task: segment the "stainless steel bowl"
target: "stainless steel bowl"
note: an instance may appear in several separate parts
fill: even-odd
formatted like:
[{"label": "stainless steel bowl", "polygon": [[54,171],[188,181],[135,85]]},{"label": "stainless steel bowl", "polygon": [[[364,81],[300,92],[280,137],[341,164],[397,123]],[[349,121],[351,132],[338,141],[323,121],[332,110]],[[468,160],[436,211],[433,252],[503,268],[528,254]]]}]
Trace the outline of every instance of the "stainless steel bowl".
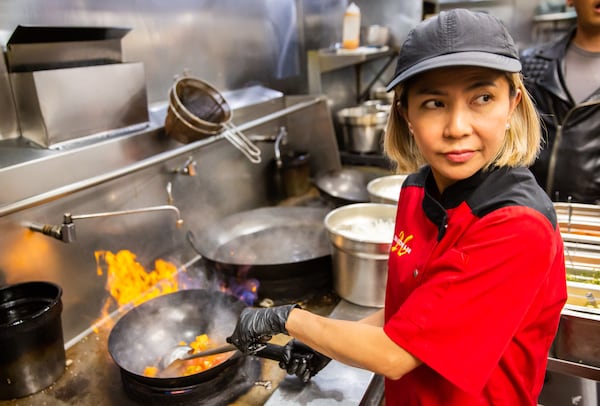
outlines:
[{"label": "stainless steel bowl", "polygon": [[339,296],[348,301],[362,306],[375,307],[383,307],[385,300],[385,289],[387,278],[387,265],[389,252],[393,237],[393,230],[396,212],[396,207],[392,205],[376,203],[359,203],[341,207],[330,212],[324,219],[325,227],[331,242],[333,270],[333,285]]},{"label": "stainless steel bowl", "polygon": [[399,199],[400,192],[402,184],[408,175],[391,175],[389,176],[380,177],[370,181],[367,185],[367,191],[369,195],[370,201],[376,203],[397,204]]}]

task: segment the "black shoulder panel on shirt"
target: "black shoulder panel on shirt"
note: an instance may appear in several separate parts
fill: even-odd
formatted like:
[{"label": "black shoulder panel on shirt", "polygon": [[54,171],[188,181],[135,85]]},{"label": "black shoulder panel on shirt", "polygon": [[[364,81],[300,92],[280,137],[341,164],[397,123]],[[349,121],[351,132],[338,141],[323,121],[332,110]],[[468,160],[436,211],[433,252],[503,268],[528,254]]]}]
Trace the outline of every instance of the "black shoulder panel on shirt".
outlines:
[{"label": "black shoulder panel on shirt", "polygon": [[557,225],[557,218],[554,206],[551,200],[538,184],[533,175],[527,168],[502,168],[491,171],[477,190],[467,199],[467,203],[475,216],[482,217],[491,212],[500,208],[511,206],[521,206],[531,208],[539,212],[547,218],[555,229]]},{"label": "black shoulder panel on shirt", "polygon": [[409,186],[413,186],[424,187],[428,176],[430,172],[430,168],[427,166],[423,166],[416,172],[409,174],[403,185],[403,187]]}]

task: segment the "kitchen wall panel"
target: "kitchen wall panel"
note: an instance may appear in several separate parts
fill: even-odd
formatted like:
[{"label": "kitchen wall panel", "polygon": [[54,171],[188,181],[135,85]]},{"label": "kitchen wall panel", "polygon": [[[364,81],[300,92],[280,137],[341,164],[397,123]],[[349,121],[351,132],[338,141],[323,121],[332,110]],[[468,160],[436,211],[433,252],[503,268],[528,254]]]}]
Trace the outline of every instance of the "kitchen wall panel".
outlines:
[{"label": "kitchen wall panel", "polygon": [[[297,0],[254,0],[241,2],[234,0],[185,0],[159,1],[109,0],[105,1],[79,0],[5,0],[0,3],[0,36],[4,45],[17,25],[51,25],[112,26],[129,27],[133,29],[123,40],[124,58],[128,61],[141,61],[145,64],[150,102],[165,100],[174,76],[186,70],[212,83],[220,89],[240,88],[250,84],[257,84],[293,90],[302,72],[303,45],[299,27],[303,17],[298,13],[305,9],[312,18],[318,15],[310,10],[315,6],[307,1],[306,8]],[[319,6],[318,20],[328,21],[328,12],[334,12],[344,1],[329,1],[328,7]],[[319,34],[321,41],[328,41],[321,34],[336,35],[323,29]]]}]

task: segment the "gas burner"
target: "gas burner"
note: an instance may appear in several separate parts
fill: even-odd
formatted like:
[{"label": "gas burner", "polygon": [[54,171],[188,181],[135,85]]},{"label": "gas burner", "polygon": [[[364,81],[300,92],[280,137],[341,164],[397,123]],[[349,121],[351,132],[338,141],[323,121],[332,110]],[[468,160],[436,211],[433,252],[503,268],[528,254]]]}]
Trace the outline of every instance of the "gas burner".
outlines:
[{"label": "gas burner", "polygon": [[230,403],[251,389],[260,378],[262,368],[260,359],[251,356],[245,357],[241,356],[235,362],[216,376],[206,381],[185,387],[174,387],[167,389],[163,387],[155,387],[139,381],[128,375],[122,375],[123,387],[128,397],[138,403],[146,405],[168,405],[183,406],[194,405],[219,406]]}]

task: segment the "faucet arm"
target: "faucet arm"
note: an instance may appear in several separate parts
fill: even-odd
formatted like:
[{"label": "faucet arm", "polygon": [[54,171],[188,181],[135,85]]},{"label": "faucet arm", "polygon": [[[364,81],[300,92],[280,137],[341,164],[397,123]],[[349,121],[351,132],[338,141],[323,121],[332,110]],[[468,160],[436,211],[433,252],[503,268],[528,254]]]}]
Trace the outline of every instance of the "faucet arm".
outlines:
[{"label": "faucet arm", "polygon": [[170,210],[174,212],[176,216],[176,221],[178,226],[182,225],[183,221],[181,217],[179,209],[173,205],[161,205],[157,206],[153,206],[141,208],[124,210],[121,211],[103,212],[87,214],[72,215],[69,213],[65,213],[65,222],[68,219],[73,220],[77,220],[93,218],[132,214],[140,213],[157,211]]},{"label": "faucet arm", "polygon": [[59,225],[42,224],[30,223],[26,225],[30,230],[41,233],[67,243],[74,241],[76,237],[74,220],[88,219],[92,218],[131,214],[156,211],[169,210],[175,212],[176,218],[176,223],[179,228],[183,223],[179,210],[176,206],[170,205],[161,205],[142,208],[108,212],[104,212],[88,214],[73,215],[70,213],[65,213],[63,217],[63,223]]}]

